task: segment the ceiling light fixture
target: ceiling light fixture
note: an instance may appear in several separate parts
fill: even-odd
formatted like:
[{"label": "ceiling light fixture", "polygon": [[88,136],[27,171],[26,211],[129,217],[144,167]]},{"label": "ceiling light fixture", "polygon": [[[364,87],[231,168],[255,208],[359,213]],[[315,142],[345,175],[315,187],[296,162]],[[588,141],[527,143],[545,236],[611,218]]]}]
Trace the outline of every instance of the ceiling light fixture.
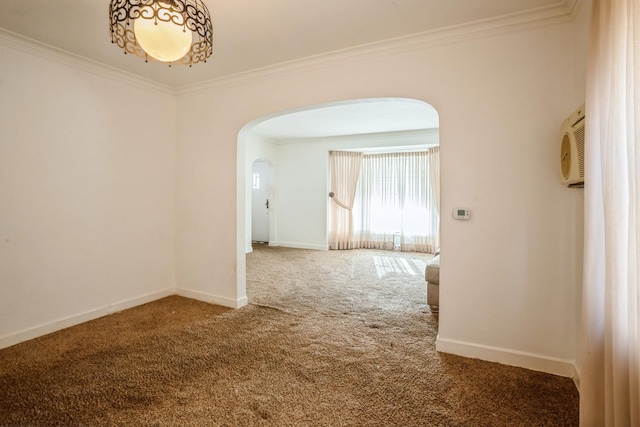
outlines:
[{"label": "ceiling light fixture", "polygon": [[170,64],[183,64],[191,66],[196,63],[205,62],[212,53],[213,42],[212,25],[209,13],[202,0],[111,0],[109,9],[111,38],[113,43],[123,49],[125,54],[133,54],[144,59],[161,61]]}]

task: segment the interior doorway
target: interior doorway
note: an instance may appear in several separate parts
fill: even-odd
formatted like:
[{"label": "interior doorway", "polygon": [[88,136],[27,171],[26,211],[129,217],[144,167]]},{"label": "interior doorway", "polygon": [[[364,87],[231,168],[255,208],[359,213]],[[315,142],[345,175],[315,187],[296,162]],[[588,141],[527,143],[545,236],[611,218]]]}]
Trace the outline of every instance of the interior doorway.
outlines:
[{"label": "interior doorway", "polygon": [[[269,240],[269,246],[280,246],[305,249],[327,250],[330,208],[329,187],[329,150],[413,151],[420,146],[439,145],[439,116],[435,107],[421,100],[402,98],[367,98],[300,107],[272,113],[255,119],[243,126],[238,135],[237,154],[237,288],[239,297],[246,297],[246,254],[253,252],[253,241]],[[257,195],[254,202],[253,177],[254,162],[264,160],[272,167],[267,197]],[[268,235],[253,235],[253,229],[265,230],[253,222],[268,217]],[[253,207],[265,208],[264,215],[253,214]],[[270,205],[266,213],[267,198]]]},{"label": "interior doorway", "polygon": [[253,162],[252,170],[252,184],[251,229],[251,238],[252,242],[263,243],[268,243],[270,240],[270,212],[273,207],[272,194],[271,190],[273,185],[272,172],[273,166],[266,160],[260,159]]}]

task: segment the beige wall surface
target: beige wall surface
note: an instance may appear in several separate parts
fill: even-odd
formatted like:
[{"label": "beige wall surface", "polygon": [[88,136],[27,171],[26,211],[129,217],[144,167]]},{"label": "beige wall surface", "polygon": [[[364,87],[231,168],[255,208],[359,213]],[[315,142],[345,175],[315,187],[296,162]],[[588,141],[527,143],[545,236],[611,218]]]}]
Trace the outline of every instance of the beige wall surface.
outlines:
[{"label": "beige wall surface", "polygon": [[8,345],[153,298],[174,288],[175,96],[102,77],[70,65],[64,57],[54,61],[42,55],[0,44],[3,61],[0,70],[0,348]]}]

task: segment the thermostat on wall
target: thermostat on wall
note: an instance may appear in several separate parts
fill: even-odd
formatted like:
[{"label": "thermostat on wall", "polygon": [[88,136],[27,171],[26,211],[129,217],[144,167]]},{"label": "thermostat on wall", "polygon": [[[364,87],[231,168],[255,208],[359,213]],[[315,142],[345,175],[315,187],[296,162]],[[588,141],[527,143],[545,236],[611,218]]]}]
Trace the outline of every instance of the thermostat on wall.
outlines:
[{"label": "thermostat on wall", "polygon": [[453,216],[455,219],[462,220],[468,220],[470,217],[470,209],[464,208],[454,208],[453,211]]}]

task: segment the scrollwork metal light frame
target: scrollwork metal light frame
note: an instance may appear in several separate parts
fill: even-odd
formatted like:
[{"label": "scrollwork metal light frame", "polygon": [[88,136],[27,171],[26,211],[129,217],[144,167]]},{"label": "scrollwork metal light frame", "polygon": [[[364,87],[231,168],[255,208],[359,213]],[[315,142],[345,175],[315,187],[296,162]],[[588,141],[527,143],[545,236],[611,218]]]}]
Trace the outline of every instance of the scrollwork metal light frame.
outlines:
[{"label": "scrollwork metal light frame", "polygon": [[176,25],[183,25],[193,33],[193,40],[190,49],[185,56],[167,64],[182,64],[191,66],[196,63],[205,62],[211,56],[213,48],[213,37],[212,24],[208,10],[202,0],[111,0],[109,10],[111,39],[114,44],[123,49],[125,54],[132,54],[145,59],[145,61],[156,60],[145,52],[143,48],[138,44],[134,31],[134,20],[138,18],[151,19],[166,22],[175,22],[175,12],[183,16],[183,23],[176,23]]}]

